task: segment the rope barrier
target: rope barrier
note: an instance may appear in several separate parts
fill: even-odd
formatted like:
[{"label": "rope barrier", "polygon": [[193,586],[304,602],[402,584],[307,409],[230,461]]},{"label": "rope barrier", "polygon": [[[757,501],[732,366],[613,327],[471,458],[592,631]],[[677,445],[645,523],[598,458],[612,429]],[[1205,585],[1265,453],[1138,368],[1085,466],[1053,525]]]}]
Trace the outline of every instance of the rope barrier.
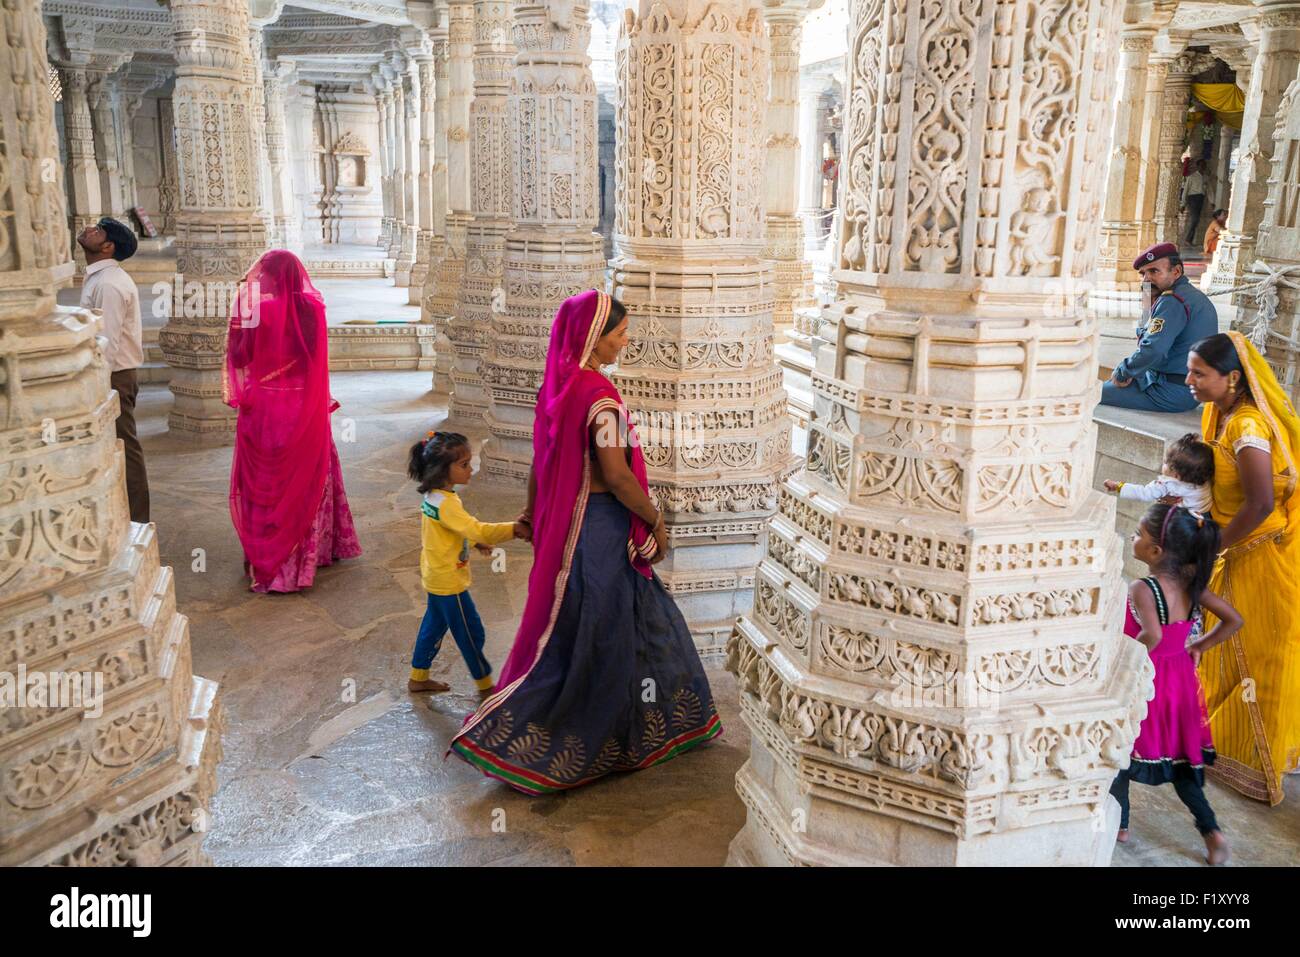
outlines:
[{"label": "rope barrier", "polygon": [[1207,293],[1211,297],[1229,295],[1241,292],[1253,294],[1257,313],[1250,324],[1239,329],[1262,354],[1270,338],[1293,350],[1300,350],[1300,339],[1280,333],[1271,327],[1279,305],[1278,286],[1284,286],[1290,289],[1300,291],[1300,263],[1275,267],[1262,260],[1256,260],[1252,267],[1253,271],[1265,273],[1260,279],[1230,288]]}]

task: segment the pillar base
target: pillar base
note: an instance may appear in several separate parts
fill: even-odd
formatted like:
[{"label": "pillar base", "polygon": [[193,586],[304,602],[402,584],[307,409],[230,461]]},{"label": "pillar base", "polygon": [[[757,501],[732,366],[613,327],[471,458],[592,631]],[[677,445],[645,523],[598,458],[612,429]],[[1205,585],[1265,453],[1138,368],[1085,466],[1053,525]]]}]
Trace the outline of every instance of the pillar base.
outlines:
[{"label": "pillar base", "polygon": [[1208,270],[1210,277],[1207,292],[1216,292],[1236,287],[1244,284],[1255,258],[1255,237],[1225,231],[1222,235]]}]

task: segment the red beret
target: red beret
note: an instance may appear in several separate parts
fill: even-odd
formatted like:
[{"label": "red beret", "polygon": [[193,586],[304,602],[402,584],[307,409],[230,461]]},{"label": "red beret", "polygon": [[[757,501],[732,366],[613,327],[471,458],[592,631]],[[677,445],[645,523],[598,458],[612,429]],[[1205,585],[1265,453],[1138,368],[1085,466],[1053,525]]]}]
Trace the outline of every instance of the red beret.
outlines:
[{"label": "red beret", "polygon": [[1152,246],[1137,256],[1133,263],[1133,269],[1140,269],[1159,259],[1172,256],[1177,258],[1179,251],[1177,245],[1170,242],[1164,242]]}]

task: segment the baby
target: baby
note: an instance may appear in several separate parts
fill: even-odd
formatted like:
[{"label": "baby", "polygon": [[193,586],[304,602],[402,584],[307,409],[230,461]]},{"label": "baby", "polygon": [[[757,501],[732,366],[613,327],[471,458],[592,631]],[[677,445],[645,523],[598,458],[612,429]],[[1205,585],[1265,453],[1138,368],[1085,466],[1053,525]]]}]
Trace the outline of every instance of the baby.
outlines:
[{"label": "baby", "polygon": [[1179,500],[1170,504],[1179,504],[1193,512],[1208,514],[1212,502],[1211,483],[1214,471],[1213,450],[1195,433],[1187,433],[1168,448],[1161,476],[1144,485],[1106,480],[1103,485],[1107,491],[1115,492],[1122,498],[1152,503],[1171,498]]}]

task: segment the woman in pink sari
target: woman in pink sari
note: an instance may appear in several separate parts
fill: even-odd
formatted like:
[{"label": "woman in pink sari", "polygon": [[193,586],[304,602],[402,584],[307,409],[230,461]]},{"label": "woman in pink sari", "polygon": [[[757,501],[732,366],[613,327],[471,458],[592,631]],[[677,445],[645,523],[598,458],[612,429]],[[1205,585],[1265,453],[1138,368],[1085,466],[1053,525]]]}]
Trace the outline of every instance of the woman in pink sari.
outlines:
[{"label": "woman in pink sari", "polygon": [[483,772],[531,795],[576,788],[611,772],[637,770],[661,763],[718,735],[722,729],[705,675],[684,617],[650,566],[668,549],[663,520],[650,498],[643,456],[618,390],[598,369],[613,362],[627,341],[627,311],[607,294],[591,290],[565,300],[555,320],[536,409],[528,507],[522,519],[533,527],[534,557],[524,614],[513,646],[497,680],[498,691],[483,702],[452,741],[451,750]]},{"label": "woman in pink sari", "polygon": [[245,552],[245,571],[250,574],[252,591],[292,592],[311,586],[317,566],[361,554],[344,489],[338,454],[330,431],[330,415],[337,406],[329,392],[327,333],[324,302],[297,257],[285,250],[270,250],[247,273],[231,316],[226,354],[225,401],[239,411],[230,488],[230,515]]}]

